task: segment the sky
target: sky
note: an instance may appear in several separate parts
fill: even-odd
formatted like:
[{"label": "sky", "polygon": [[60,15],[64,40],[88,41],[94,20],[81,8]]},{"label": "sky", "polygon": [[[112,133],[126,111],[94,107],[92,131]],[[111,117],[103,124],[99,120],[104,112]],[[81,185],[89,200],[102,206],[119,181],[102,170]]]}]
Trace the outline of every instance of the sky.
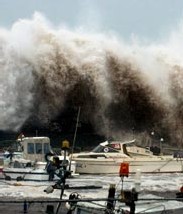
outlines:
[{"label": "sky", "polygon": [[18,19],[31,18],[36,10],[41,13],[55,26],[65,25],[70,28],[75,28],[82,27],[92,31],[98,31],[104,33],[113,33],[125,39],[128,39],[134,36],[144,39],[151,40],[157,40],[164,37],[168,33],[172,31],[183,19],[183,0],[0,0],[0,27],[10,28]]}]

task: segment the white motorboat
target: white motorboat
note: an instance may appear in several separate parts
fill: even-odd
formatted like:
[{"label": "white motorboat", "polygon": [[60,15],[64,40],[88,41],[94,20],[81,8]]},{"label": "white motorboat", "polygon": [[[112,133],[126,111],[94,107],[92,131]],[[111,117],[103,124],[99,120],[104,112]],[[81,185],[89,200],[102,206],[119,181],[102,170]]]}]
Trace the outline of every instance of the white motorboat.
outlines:
[{"label": "white motorboat", "polygon": [[180,157],[175,158],[173,155],[153,155],[149,148],[144,148],[135,145],[135,140],[126,142],[116,141],[108,142],[108,141],[101,143],[95,148],[90,152],[84,152],[72,154],[72,160],[76,161],[76,173],[83,174],[115,174],[119,173],[120,164],[124,162],[129,162],[129,167],[130,173],[136,173],[139,169],[143,173],[162,173],[179,172],[183,172],[183,159]]},{"label": "white motorboat", "polygon": [[[50,139],[47,137],[24,137],[16,141],[17,143],[18,151],[14,152],[4,152],[4,162],[3,169],[0,176],[1,179],[14,180],[21,180],[42,181],[46,181],[56,179],[58,179],[57,173],[59,172],[60,166],[56,165],[57,164],[53,162],[56,160],[55,158],[59,159],[59,164],[62,164],[63,167],[66,167],[63,169],[68,169],[69,165],[69,157],[60,154],[55,156],[51,148],[50,143]],[[73,160],[71,166],[71,171],[75,174],[75,164]],[[51,169],[50,163],[54,163],[51,170],[48,170],[48,168]],[[48,158],[51,158],[49,163]],[[49,178],[51,174],[52,179]]]}]

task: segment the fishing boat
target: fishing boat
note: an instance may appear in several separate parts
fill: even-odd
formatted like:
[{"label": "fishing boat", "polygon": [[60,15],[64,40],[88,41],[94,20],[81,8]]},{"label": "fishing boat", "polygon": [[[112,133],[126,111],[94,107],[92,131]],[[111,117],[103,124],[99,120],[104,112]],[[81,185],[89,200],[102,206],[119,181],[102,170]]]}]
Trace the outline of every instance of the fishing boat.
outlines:
[{"label": "fishing boat", "polygon": [[131,141],[127,141],[123,142],[119,141],[110,141],[112,142],[106,141],[101,143],[90,152],[86,152],[76,153],[72,155],[72,160],[76,161],[76,173],[83,174],[118,174],[120,164],[124,162],[128,162],[130,166],[130,173],[135,173],[138,169],[143,173],[162,173],[179,172],[183,172],[183,161],[182,157],[170,155],[164,155],[160,154],[155,156],[152,151],[151,152],[149,148],[145,148],[135,145],[136,139]]},{"label": "fishing boat", "polygon": [[[46,181],[51,180],[58,179],[57,174],[61,172],[59,170],[63,168],[67,170],[70,164],[69,159],[66,154],[66,150],[64,150],[65,154],[55,155],[50,145],[50,139],[47,137],[25,137],[23,136],[16,141],[17,145],[17,151],[11,152],[13,151],[8,151],[4,153],[4,162],[2,171],[0,175],[0,179],[13,180],[18,180],[41,181]],[[71,169],[74,175],[75,169],[75,164],[72,160]],[[56,171],[57,168],[57,173],[56,173],[52,173]]]}]

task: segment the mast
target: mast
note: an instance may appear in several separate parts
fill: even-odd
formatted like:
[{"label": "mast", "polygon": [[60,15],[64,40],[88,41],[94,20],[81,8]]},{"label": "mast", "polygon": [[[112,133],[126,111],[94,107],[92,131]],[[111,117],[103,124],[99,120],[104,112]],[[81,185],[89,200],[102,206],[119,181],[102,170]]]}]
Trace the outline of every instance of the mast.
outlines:
[{"label": "mast", "polygon": [[76,140],[78,126],[80,114],[81,107],[79,105],[78,111],[76,124],[74,136],[73,140],[71,153],[70,160],[69,171],[71,168],[71,163],[74,149]]}]

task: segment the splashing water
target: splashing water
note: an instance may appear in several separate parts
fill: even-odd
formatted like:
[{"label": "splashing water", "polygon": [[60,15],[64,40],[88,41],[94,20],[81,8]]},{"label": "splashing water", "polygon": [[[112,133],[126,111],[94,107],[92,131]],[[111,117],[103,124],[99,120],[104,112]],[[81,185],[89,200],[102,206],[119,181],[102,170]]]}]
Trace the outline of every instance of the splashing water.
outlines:
[{"label": "splashing water", "polygon": [[144,45],[139,42],[134,42],[128,45],[122,41],[110,36],[99,34],[87,34],[78,30],[72,31],[65,28],[54,29],[41,14],[36,13],[31,20],[20,20],[15,23],[10,30],[0,29],[0,130],[19,130],[29,117],[36,117],[40,122],[44,123],[56,117],[63,111],[66,106],[82,106],[82,111],[81,120],[92,123],[96,130],[101,134],[113,136],[119,136],[130,130],[134,127],[137,131],[142,132],[156,128],[165,131],[172,138],[177,140],[181,143],[182,136],[181,132],[183,124],[182,92],[183,90],[182,78],[183,74],[182,64],[182,30],[181,25],[177,32],[172,33],[162,44],[157,44]]}]

